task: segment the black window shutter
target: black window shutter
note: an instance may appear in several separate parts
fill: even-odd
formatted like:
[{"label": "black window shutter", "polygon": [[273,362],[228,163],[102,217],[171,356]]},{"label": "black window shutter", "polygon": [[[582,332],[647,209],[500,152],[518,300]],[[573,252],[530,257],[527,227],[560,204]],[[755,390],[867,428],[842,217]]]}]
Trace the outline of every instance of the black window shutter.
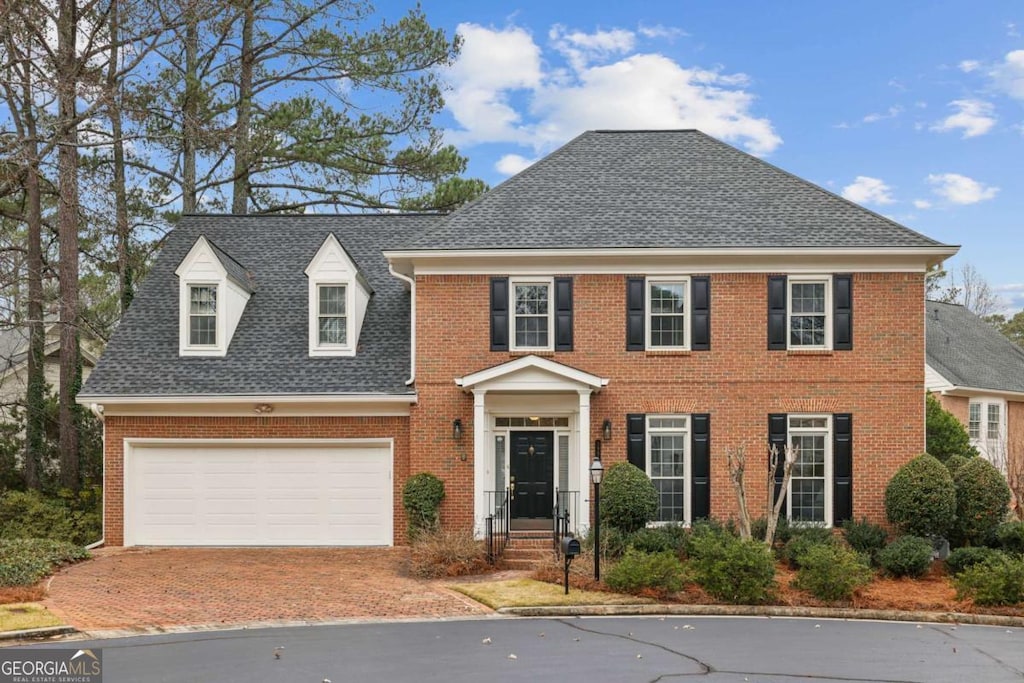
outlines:
[{"label": "black window shutter", "polygon": [[628,278],[626,282],[627,287],[626,300],[627,311],[626,340],[627,351],[643,351],[645,347],[645,278]]},{"label": "black window shutter", "polygon": [[710,350],[710,277],[702,276],[691,278],[691,305],[692,311],[691,350]]},{"label": "black window shutter", "polygon": [[[775,485],[774,500],[778,501],[782,491],[782,484],[784,476],[784,464],[785,450],[788,440],[788,422],[787,414],[769,414],[769,448],[774,445],[778,450],[779,464],[775,473]],[[771,466],[771,454],[769,450],[768,465],[769,471]],[[788,501],[784,509],[788,509]]]},{"label": "black window shutter", "polygon": [[509,351],[509,281],[507,277],[493,277],[490,283],[490,311],[491,351]]},{"label": "black window shutter", "polygon": [[852,414],[833,414],[833,525],[838,526],[843,522],[853,518],[852,487]]},{"label": "black window shutter", "polygon": [[646,441],[645,437],[646,417],[644,414],[627,414],[627,457],[629,462],[645,472],[646,470]]},{"label": "black window shutter", "polygon": [[710,414],[692,414],[691,419],[691,513],[692,520],[705,519],[710,518],[710,435],[709,430]]},{"label": "black window shutter", "polygon": [[853,346],[852,331],[853,327],[852,280],[852,275],[848,274],[833,275],[833,348],[837,350],[852,350]]},{"label": "black window shutter", "polygon": [[768,345],[768,350],[785,350],[787,346],[787,276],[769,276],[768,281],[768,323],[767,327]]},{"label": "black window shutter", "polygon": [[561,277],[554,280],[555,292],[555,351],[573,351],[573,279],[569,277]]}]

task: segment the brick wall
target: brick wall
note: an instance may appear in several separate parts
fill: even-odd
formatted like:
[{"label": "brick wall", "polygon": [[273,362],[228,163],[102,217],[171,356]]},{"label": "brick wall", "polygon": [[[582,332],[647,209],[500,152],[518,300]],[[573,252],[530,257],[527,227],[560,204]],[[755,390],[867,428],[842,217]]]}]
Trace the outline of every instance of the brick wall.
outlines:
[{"label": "brick wall", "polygon": [[[610,379],[609,385],[592,399],[591,440],[596,439],[605,417],[613,420],[613,438],[603,449],[607,463],[625,460],[625,414],[637,412],[711,412],[712,515],[723,518],[735,514],[735,502],[725,463],[725,449],[744,445],[755,464],[767,441],[767,414],[777,412],[851,412],[854,417],[854,515],[882,522],[884,486],[898,467],[924,450],[924,324],[920,313],[924,278],[910,273],[856,273],[854,277],[854,350],[822,353],[766,350],[767,274],[713,274],[711,352],[626,352],[625,347],[625,275],[581,275],[574,278],[574,352],[544,354],[558,361]],[[489,276],[422,276],[417,277],[417,342],[416,385],[420,400],[410,416],[411,472],[432,471],[448,482],[442,520],[469,525],[473,516],[473,398],[455,386],[452,379],[523,355],[489,351]],[[765,493],[758,476],[747,475],[755,515],[762,512]],[[461,417],[465,433],[459,444],[451,439],[451,421]]]},{"label": "brick wall", "polygon": [[943,408],[952,414],[964,425],[965,429],[968,427],[969,415],[969,397],[946,395],[938,395],[939,401]]},{"label": "brick wall", "polygon": [[108,416],[105,420],[104,534],[106,546],[119,546],[123,544],[123,445],[126,438],[394,438],[394,516],[395,544],[405,543],[405,519],[401,501],[401,488],[409,473],[408,467],[409,457],[408,419],[404,417],[204,417],[156,416],[136,417]]}]

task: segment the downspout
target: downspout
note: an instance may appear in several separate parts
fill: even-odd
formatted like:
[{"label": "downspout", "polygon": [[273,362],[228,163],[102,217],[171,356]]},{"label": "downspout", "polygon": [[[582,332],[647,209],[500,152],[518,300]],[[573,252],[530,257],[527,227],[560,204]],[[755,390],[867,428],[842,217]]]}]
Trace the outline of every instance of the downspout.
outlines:
[{"label": "downspout", "polygon": [[411,305],[410,364],[410,377],[405,383],[406,386],[411,386],[415,381],[416,322],[416,288],[414,279],[398,272],[394,269],[393,264],[389,263],[389,272],[394,276],[409,284],[411,295]]},{"label": "downspout", "polygon": [[[105,530],[105,509],[106,489],[105,485],[106,473],[106,466],[103,469],[103,490],[104,494],[103,498],[104,502],[101,511],[101,529]],[[104,422],[104,407],[100,404],[92,403],[89,410],[102,422]],[[101,539],[91,544],[85,546],[85,550],[92,550],[105,544],[105,538],[101,534]],[[106,430],[104,425],[102,437],[102,451],[104,459],[106,452]]]}]

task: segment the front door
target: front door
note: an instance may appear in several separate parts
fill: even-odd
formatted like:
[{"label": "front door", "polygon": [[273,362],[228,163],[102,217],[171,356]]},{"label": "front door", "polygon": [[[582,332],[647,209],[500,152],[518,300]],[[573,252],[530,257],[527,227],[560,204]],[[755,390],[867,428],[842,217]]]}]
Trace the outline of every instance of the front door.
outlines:
[{"label": "front door", "polygon": [[513,487],[511,513],[513,519],[552,519],[554,467],[553,456],[553,431],[522,431],[511,432],[510,483]]}]

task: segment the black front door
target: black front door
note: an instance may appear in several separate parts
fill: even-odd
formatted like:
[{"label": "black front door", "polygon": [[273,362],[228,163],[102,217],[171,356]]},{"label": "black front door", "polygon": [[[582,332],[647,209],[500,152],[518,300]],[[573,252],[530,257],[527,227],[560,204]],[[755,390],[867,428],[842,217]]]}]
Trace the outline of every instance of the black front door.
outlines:
[{"label": "black front door", "polygon": [[514,487],[512,497],[511,517],[521,519],[551,519],[553,504],[553,432],[523,431],[511,433],[510,482]]}]

